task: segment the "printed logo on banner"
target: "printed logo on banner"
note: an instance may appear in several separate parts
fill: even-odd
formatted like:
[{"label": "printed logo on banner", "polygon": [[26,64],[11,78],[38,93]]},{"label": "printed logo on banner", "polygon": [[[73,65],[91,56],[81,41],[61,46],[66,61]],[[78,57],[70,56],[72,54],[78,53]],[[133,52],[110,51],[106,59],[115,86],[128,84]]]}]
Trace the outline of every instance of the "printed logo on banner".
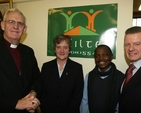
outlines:
[{"label": "printed logo on banner", "polygon": [[92,58],[94,54],[94,50],[97,46],[101,44],[105,44],[109,46],[111,48],[114,55],[114,58],[116,58],[116,48],[117,28],[117,4],[107,4],[103,5],[83,6],[76,7],[56,8],[52,8],[48,10],[48,34],[47,55],[50,56],[54,56],[53,43],[53,39],[56,35],[61,34],[63,34],[71,36],[72,42],[72,48],[71,52],[70,57]]}]

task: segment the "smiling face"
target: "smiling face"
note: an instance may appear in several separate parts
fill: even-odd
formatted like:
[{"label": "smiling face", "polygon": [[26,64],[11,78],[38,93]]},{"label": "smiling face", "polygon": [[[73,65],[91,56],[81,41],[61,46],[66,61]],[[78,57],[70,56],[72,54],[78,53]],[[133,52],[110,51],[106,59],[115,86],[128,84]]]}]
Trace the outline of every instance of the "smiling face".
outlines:
[{"label": "smiling face", "polygon": [[58,44],[56,44],[55,48],[56,58],[57,56],[57,61],[65,61],[65,63],[68,58],[69,54],[70,50],[69,52],[69,47],[68,43],[64,40],[62,41]]},{"label": "smiling face", "polygon": [[24,32],[25,34],[26,28],[27,27],[23,24],[22,26],[20,23],[25,23],[24,17],[18,12],[14,11],[16,12],[11,12],[7,13],[7,14],[4,21],[1,22],[2,29],[4,30],[4,38],[9,42],[14,44],[18,44],[21,37]]},{"label": "smiling face", "polygon": [[132,62],[134,62],[141,59],[141,32],[138,33],[128,34],[125,36],[124,43],[124,47],[125,53],[128,59]]},{"label": "smiling face", "polygon": [[96,65],[99,67],[102,72],[105,72],[109,67],[113,58],[113,56],[110,49],[109,50],[107,46],[100,46],[98,47],[97,47],[94,54],[95,60]]}]

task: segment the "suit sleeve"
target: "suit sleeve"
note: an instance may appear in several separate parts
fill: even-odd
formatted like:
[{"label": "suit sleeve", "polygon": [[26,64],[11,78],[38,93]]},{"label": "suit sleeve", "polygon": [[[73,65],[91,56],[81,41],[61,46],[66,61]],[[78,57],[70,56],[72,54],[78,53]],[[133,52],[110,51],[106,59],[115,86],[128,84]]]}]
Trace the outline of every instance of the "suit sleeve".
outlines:
[{"label": "suit sleeve", "polygon": [[31,90],[34,90],[37,94],[38,99],[39,98],[41,91],[41,82],[40,71],[38,67],[37,61],[33,53],[33,60],[32,58],[33,66],[33,77],[34,75],[33,80],[33,84],[31,88]]}]

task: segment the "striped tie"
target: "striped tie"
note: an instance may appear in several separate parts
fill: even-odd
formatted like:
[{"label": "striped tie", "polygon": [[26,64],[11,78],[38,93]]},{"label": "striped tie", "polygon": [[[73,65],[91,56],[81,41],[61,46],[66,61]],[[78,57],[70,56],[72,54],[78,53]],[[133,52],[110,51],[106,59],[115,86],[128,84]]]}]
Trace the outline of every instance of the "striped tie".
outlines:
[{"label": "striped tie", "polygon": [[132,76],[132,72],[135,68],[136,67],[132,64],[130,64],[126,74],[126,78],[124,83],[124,87],[126,85],[131,78]]}]

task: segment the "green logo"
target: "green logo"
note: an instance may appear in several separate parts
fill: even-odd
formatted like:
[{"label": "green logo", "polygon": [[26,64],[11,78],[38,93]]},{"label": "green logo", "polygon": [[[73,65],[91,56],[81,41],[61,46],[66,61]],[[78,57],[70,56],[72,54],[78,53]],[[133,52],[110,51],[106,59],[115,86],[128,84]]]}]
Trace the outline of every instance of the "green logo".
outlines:
[{"label": "green logo", "polygon": [[72,42],[72,48],[70,56],[71,57],[72,57],[93,58],[94,50],[99,44],[105,44],[109,46],[112,50],[114,55],[114,58],[116,58],[116,47],[117,27],[117,4],[105,4],[107,5],[103,5],[83,6],[76,7],[58,8],[53,8],[48,10],[48,34],[47,55],[50,56],[54,56],[53,43],[53,39],[56,35],[61,34],[65,34],[71,36]]}]

